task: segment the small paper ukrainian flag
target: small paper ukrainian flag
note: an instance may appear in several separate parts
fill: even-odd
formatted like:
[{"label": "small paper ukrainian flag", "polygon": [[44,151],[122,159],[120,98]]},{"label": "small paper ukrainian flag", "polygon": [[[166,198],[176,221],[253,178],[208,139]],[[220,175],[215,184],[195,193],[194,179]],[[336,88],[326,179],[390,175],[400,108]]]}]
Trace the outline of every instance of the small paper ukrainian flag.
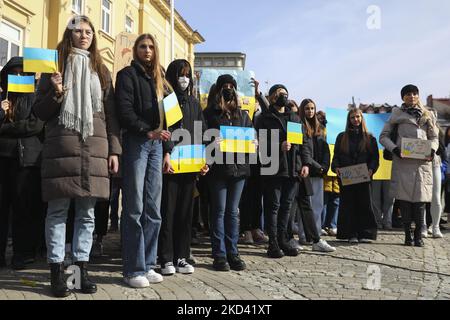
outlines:
[{"label": "small paper ukrainian flag", "polygon": [[288,122],[287,127],[287,142],[288,142],[292,144],[303,144],[303,137],[302,128],[300,123]]},{"label": "small paper ukrainian flag", "polygon": [[8,75],[8,86],[7,91],[9,92],[22,93],[34,93],[35,91],[35,77],[33,76],[22,76]]},{"label": "small paper ukrainian flag", "polygon": [[24,72],[54,73],[58,71],[58,54],[56,50],[45,49],[37,48],[24,48]]},{"label": "small paper ukrainian flag", "polygon": [[256,153],[256,146],[254,142],[256,138],[256,132],[254,128],[244,127],[222,126],[220,128],[220,136],[222,140],[220,144],[220,152],[239,153]]},{"label": "small paper ukrainian flag", "polygon": [[198,173],[206,164],[205,150],[206,150],[204,145],[186,145],[184,146],[176,146],[173,150],[171,156],[171,164],[174,170],[174,174],[187,173]]},{"label": "small paper ukrainian flag", "polygon": [[172,93],[163,100],[164,107],[166,118],[167,127],[169,127],[181,120],[183,117],[181,109],[175,93]]}]

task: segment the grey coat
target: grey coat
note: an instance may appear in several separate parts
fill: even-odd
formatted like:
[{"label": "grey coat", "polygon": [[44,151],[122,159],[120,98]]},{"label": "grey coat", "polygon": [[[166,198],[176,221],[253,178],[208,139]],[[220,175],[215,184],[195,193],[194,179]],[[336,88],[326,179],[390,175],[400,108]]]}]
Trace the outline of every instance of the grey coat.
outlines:
[{"label": "grey coat", "polygon": [[[401,159],[393,154],[393,162],[390,194],[396,199],[415,203],[432,201],[433,181],[433,177],[432,162],[424,160],[408,159]],[[403,111],[399,108],[395,108],[392,113],[391,117],[385,125],[380,137],[380,142],[387,150],[391,151],[396,147],[401,148],[401,138],[410,138],[415,139],[430,140],[432,144],[432,149],[436,151],[439,146],[438,135],[439,131],[436,125],[436,120],[434,116],[431,112],[427,112],[418,122],[413,116]],[[398,125],[398,135],[396,141],[391,140],[390,135],[395,125]]]}]

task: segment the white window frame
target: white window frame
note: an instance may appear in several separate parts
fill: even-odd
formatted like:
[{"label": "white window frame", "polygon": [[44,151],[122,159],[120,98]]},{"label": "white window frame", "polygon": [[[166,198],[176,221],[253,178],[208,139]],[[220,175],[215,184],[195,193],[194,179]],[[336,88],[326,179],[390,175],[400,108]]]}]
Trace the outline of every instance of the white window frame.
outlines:
[{"label": "white window frame", "polygon": [[[134,21],[131,16],[127,15],[125,17],[125,31],[129,33],[133,33],[134,31]],[[127,24],[128,20],[128,18],[131,22],[131,26],[130,26]]]},{"label": "white window frame", "polygon": [[[112,33],[112,11],[113,5],[112,1],[108,0],[102,0],[101,5],[102,10],[101,11],[102,16],[101,17],[101,30],[109,35],[113,34]],[[109,25],[107,26],[108,30],[105,30],[105,15],[109,14]],[[104,6],[104,1],[107,1],[110,5],[109,9]]]},{"label": "white window frame", "polygon": [[[19,47],[19,55],[21,55],[23,48],[23,41],[24,31],[21,27],[7,21],[3,19],[0,23],[0,24],[4,24],[11,28],[15,29],[20,32],[19,33],[19,40],[17,41],[16,39],[12,39],[5,34],[0,33],[0,37],[8,42],[7,55],[7,61],[8,61],[12,58],[11,55],[11,44],[13,44]],[[0,65],[0,71],[4,66]]]},{"label": "white window frame", "polygon": [[[73,13],[77,15],[83,15],[85,10],[84,11],[85,4],[85,0],[72,0],[71,3],[71,7],[72,13]],[[74,2],[79,2],[80,6],[80,11],[77,11],[75,7],[74,6]]]}]

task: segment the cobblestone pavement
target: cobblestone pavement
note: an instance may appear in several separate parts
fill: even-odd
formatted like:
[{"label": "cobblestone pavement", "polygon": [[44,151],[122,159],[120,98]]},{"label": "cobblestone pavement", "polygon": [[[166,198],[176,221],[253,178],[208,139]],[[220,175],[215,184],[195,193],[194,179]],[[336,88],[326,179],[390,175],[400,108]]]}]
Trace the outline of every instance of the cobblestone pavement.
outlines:
[{"label": "cobblestone pavement", "polygon": [[[99,290],[95,295],[73,294],[67,300],[117,300],[140,299],[163,300],[290,300],[325,299],[450,299],[450,232],[444,231],[445,239],[425,239],[425,248],[406,247],[402,245],[403,233],[399,230],[394,231],[380,231],[378,241],[371,244],[350,245],[325,236],[325,239],[337,247],[337,251],[331,254],[323,254],[312,252],[310,246],[297,257],[286,257],[278,260],[268,259],[265,254],[265,246],[240,245],[240,252],[248,267],[244,272],[216,272],[211,268],[212,261],[208,239],[205,238],[201,245],[193,247],[193,253],[197,261],[195,274],[191,275],[176,275],[165,278],[163,282],[145,289],[138,290],[127,287],[122,281],[119,237],[117,233],[108,235],[104,240],[105,246],[105,257],[94,259],[90,268],[92,279],[98,284]],[[49,286],[49,274],[45,259],[41,258],[24,271],[13,271],[9,268],[0,270],[0,299],[29,300],[52,299]],[[368,270],[378,269],[381,275],[379,290],[367,289],[377,287],[376,279],[368,275]]]}]

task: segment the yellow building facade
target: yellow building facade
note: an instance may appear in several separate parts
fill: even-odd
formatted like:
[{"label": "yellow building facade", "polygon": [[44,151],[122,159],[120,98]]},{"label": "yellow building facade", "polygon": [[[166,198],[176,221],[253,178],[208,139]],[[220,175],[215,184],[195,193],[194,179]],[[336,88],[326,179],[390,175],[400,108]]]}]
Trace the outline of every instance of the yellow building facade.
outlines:
[{"label": "yellow building facade", "polygon": [[[171,60],[171,37],[170,2],[166,0],[0,0],[0,69],[13,56],[22,54],[23,47],[33,47],[54,49],[61,39],[68,22],[73,15],[84,14],[91,19],[97,31],[98,45],[105,63],[108,68],[113,72],[116,36],[124,31],[133,34],[149,33],[155,36],[159,46],[162,66],[167,67]],[[194,46],[205,41],[198,32],[193,30],[177,12],[175,18],[175,46],[174,59],[180,58],[187,59],[194,66]]]}]

